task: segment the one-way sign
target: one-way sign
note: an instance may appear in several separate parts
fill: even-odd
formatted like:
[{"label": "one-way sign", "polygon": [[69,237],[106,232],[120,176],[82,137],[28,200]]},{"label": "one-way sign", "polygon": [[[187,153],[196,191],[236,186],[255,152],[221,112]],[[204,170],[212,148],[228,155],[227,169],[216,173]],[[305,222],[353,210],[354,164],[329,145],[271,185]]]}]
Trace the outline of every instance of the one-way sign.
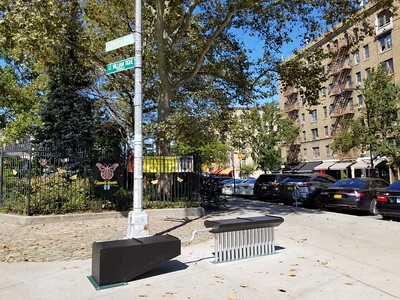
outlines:
[{"label": "one-way sign", "polygon": [[123,71],[134,67],[134,57],[130,57],[130,58],[120,61],[109,64],[106,67],[106,73],[107,75],[121,71]]}]

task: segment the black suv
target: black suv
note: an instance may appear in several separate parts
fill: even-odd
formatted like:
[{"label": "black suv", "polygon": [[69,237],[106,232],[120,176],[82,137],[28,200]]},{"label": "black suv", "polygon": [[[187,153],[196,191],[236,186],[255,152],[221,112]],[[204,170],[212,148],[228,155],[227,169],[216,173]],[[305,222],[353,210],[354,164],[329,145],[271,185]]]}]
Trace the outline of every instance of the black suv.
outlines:
[{"label": "black suv", "polygon": [[275,198],[279,195],[279,188],[280,182],[284,180],[285,179],[287,175],[285,174],[261,174],[257,179],[254,185],[254,196],[257,198],[264,200],[269,199],[269,200],[274,199],[279,200]]},{"label": "black suv", "polygon": [[321,191],[329,187],[338,180],[331,176],[324,174],[293,174],[284,179],[281,183],[279,189],[279,193],[278,198],[286,205],[294,205],[295,199],[299,202],[305,206],[314,207],[319,207],[320,205],[318,202],[318,197]]}]

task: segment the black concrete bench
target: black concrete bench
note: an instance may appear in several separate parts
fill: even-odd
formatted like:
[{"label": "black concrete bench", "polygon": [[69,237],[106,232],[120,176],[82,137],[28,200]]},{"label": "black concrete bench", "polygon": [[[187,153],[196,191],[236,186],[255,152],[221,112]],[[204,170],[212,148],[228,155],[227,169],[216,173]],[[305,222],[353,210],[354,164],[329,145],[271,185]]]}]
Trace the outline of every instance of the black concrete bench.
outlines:
[{"label": "black concrete bench", "polygon": [[214,233],[215,237],[215,263],[242,259],[258,256],[271,254],[275,253],[275,243],[274,228],[280,225],[285,220],[281,217],[271,216],[258,216],[254,217],[240,217],[233,219],[207,220],[203,223],[207,228],[211,228],[211,233]]},{"label": "black concrete bench", "polygon": [[125,283],[157,267],[163,263],[181,254],[181,242],[177,237],[167,235],[156,236],[100,242],[94,242],[92,246],[92,276],[88,278],[96,288],[99,289],[112,285],[117,285]]}]

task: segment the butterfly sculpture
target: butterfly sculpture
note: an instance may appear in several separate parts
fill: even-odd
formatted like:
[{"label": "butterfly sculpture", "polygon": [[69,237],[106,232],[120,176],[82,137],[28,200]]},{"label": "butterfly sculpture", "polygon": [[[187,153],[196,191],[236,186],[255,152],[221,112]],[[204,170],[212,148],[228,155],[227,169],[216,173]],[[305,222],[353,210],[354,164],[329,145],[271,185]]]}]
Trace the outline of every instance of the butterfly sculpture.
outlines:
[{"label": "butterfly sculpture", "polygon": [[96,163],[96,165],[100,172],[100,176],[104,181],[104,190],[108,190],[110,189],[110,185],[109,182],[114,176],[114,171],[118,168],[119,164],[118,163],[110,164],[112,165],[107,165],[99,163]]}]

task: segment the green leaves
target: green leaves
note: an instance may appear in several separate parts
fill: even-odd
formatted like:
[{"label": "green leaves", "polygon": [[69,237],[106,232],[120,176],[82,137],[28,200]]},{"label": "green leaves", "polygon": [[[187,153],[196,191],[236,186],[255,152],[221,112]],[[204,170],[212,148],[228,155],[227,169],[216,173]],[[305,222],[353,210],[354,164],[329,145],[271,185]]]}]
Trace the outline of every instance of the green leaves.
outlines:
[{"label": "green leaves", "polygon": [[253,159],[256,163],[258,167],[265,171],[270,171],[275,169],[281,165],[283,161],[280,151],[280,146],[285,143],[288,143],[296,138],[298,134],[298,130],[291,121],[287,119],[282,115],[276,102],[269,102],[262,106],[248,109],[243,109],[239,115],[235,118],[230,130],[232,134],[231,142],[235,149],[248,149]]}]

